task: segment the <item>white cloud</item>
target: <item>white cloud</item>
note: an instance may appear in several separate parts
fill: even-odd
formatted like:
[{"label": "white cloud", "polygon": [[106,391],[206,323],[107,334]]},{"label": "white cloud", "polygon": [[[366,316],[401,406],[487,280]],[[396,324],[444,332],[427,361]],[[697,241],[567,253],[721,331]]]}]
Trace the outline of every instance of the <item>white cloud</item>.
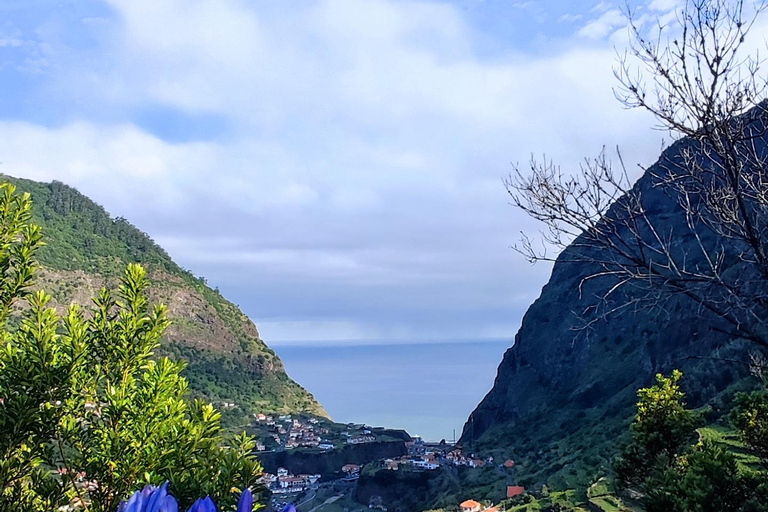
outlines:
[{"label": "white cloud", "polygon": [[590,13],[603,13],[615,9],[615,4],[612,2],[604,1],[600,1],[591,8]]},{"label": "white cloud", "polygon": [[0,37],[0,47],[20,47],[25,43],[21,39],[9,37]]},{"label": "white cloud", "polygon": [[78,122],[57,128],[47,128],[24,122],[0,122],[0,145],[2,149],[3,172],[41,181],[59,180],[71,183],[123,212],[136,207],[136,197],[126,192],[143,193],[145,199],[152,197],[154,209],[179,208],[183,203],[183,184],[176,179],[179,168],[183,166],[190,177],[206,172],[215,161],[213,157],[214,145],[202,143],[171,145],[130,125],[116,125],[102,126],[86,122]]},{"label": "white cloud", "polygon": [[[57,179],[74,184],[116,214],[127,217],[161,241],[181,263],[236,293],[243,287],[241,305],[277,338],[316,330],[324,321],[331,336],[435,335],[511,331],[526,306],[518,297],[532,295],[546,278],[546,267],[533,271],[508,249],[520,230],[534,227],[509,206],[500,180],[510,171],[508,161],[525,163],[531,154],[544,153],[569,167],[606,145],[622,145],[627,162],[651,162],[660,147],[646,116],[623,111],[612,97],[614,50],[609,44],[571,41],[564,50],[540,59],[513,51],[486,57],[475,54],[473,32],[459,10],[443,3],[358,0],[252,4],[233,0],[111,0],[119,21],[98,22],[98,50],[57,54],[65,71],[50,88],[87,99],[106,112],[161,106],[194,114],[215,113],[232,125],[231,134],[205,142],[170,142],[126,119],[89,119],[46,128],[26,122],[0,122],[3,172],[42,180]],[[591,31],[594,38],[613,29],[615,20],[609,9]]]},{"label": "white cloud", "polygon": [[664,13],[676,10],[685,4],[680,0],[652,0],[648,6],[649,10],[658,11]]},{"label": "white cloud", "polygon": [[611,34],[617,29],[627,25],[626,16],[618,9],[611,9],[602,13],[600,17],[589,22],[577,32],[577,35],[588,39],[599,40],[604,39]]},{"label": "white cloud", "polygon": [[583,19],[584,15],[582,14],[572,14],[568,13],[562,15],[557,19],[558,23],[572,23],[580,20]]}]

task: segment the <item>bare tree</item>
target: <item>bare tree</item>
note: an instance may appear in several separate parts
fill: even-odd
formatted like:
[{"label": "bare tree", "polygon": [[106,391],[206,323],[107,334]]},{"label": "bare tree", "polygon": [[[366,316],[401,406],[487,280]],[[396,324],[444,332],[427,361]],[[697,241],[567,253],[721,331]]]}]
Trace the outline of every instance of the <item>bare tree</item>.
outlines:
[{"label": "bare tree", "polygon": [[[676,204],[678,223],[654,215],[648,202],[649,187],[632,186],[619,154],[619,170],[613,169],[603,150],[597,158],[585,161],[577,173],[564,173],[550,161],[532,160],[525,172],[517,166],[505,183],[514,204],[545,225],[542,233],[545,245],[560,250],[571,247],[557,256],[557,260],[587,263],[592,270],[582,281],[582,286],[595,279],[609,279],[587,317],[595,320],[629,307],[662,307],[670,297],[682,296],[722,319],[727,333],[768,347],[768,107],[765,77],[761,75],[759,54],[744,55],[746,37],[766,5],[762,2],[750,4],[742,0],[687,0],[673,23],[648,30],[642,19],[627,9],[631,38],[630,49],[621,56],[615,73],[619,83],[615,96],[628,108],[643,108],[654,115],[659,126],[679,140],[650,171],[652,193],[663,193]],[[546,250],[538,250],[525,234],[518,248],[530,261],[553,260]]]}]

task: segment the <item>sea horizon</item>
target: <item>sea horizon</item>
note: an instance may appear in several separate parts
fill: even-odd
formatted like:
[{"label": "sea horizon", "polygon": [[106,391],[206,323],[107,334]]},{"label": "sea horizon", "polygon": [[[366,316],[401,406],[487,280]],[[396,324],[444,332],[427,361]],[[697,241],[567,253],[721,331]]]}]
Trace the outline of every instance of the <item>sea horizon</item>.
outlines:
[{"label": "sea horizon", "polygon": [[271,348],[279,347],[329,347],[362,346],[401,345],[447,345],[473,343],[490,343],[501,342],[508,343],[511,347],[514,336],[491,336],[493,337],[471,338],[464,337],[450,338],[441,337],[437,338],[351,338],[294,340],[264,338]]},{"label": "sea horizon", "polygon": [[285,363],[287,374],[316,397],[335,421],[342,423],[363,423],[370,426],[403,429],[428,441],[451,440],[460,438],[462,428],[469,415],[491,388],[504,353],[513,343],[510,338],[484,338],[480,339],[426,340],[352,340],[298,341],[271,345]]}]

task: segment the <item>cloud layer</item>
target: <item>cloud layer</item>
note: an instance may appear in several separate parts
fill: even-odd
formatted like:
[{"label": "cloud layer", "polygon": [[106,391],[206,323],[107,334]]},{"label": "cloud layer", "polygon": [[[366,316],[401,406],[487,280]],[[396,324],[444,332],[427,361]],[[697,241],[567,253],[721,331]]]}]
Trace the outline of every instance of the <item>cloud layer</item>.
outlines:
[{"label": "cloud layer", "polygon": [[[521,231],[536,227],[508,204],[501,181],[514,164],[544,153],[569,167],[606,146],[621,145],[627,162],[650,163],[658,153],[661,135],[650,130],[651,120],[642,113],[623,111],[612,95],[615,44],[624,36],[612,5],[542,3],[539,9],[499,2],[352,0],[287,1],[258,3],[235,0],[111,0],[104,3],[78,2],[66,15],[28,8],[9,9],[11,22],[0,33],[0,62],[13,83],[13,95],[0,104],[1,171],[12,175],[68,182],[150,234],[180,262],[233,298],[258,323],[267,341],[304,339],[512,337],[527,305],[536,297],[550,270],[544,266],[531,267],[509,249]],[[504,15],[516,20],[525,13],[536,30],[536,42],[502,34]],[[499,13],[492,24],[482,9]]]}]

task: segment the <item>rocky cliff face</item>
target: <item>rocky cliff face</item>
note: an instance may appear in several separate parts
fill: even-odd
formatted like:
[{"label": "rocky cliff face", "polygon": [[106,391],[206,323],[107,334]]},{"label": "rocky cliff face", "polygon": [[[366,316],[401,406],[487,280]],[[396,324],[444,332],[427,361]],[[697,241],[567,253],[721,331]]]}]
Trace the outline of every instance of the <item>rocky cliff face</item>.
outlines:
[{"label": "rocky cliff face", "polygon": [[[580,290],[583,279],[598,270],[594,265],[572,261],[575,251],[585,250],[572,243],[561,255],[539,297],[527,311],[511,348],[505,353],[492,389],[472,413],[464,427],[461,442],[479,451],[499,452],[502,456],[516,458],[519,478],[528,485],[547,482],[557,485],[572,485],[588,481],[609,464],[632,417],[637,389],[650,383],[655,373],[679,368],[684,371],[689,402],[696,406],[710,402],[716,413],[736,386],[749,386],[746,367],[708,358],[712,356],[747,359],[751,345],[739,340],[733,340],[718,332],[722,320],[699,310],[688,298],[671,298],[662,308],[627,310],[583,328],[591,318],[587,312],[615,283],[608,278],[592,280]],[[685,219],[677,203],[654,184],[653,176],[676,162],[686,141],[681,141],[666,150],[660,160],[636,183],[653,223],[681,235],[678,250],[690,252],[690,259],[698,257],[686,228]],[[733,258],[731,272],[739,272],[738,258]],[[635,298],[630,288],[623,298]]]},{"label": "rocky cliff face", "polygon": [[34,222],[42,226],[47,245],[38,253],[41,264],[36,286],[44,289],[53,296],[53,305],[63,310],[70,302],[89,305],[92,297],[103,286],[114,287],[128,262],[140,262],[146,266],[152,286],[150,292],[152,300],[168,304],[172,325],[161,342],[162,353],[188,361],[186,372],[193,395],[205,398],[224,410],[225,424],[242,426],[252,412],[309,413],[324,416],[328,415],[314,397],[286,375],[282,361],[260,338],[257,328],[237,307],[208,286],[204,280],[181,268],[145,234],[123,219],[114,219],[101,207],[72,188],[57,182],[47,184],[0,175],[0,181],[8,181],[16,185],[19,191],[32,193]]},{"label": "rocky cliff face", "polygon": [[266,472],[276,474],[278,468],[285,468],[292,474],[319,474],[325,479],[345,476],[342,472],[342,467],[347,464],[365,465],[371,462],[389,458],[395,458],[407,455],[408,451],[404,440],[393,440],[353,445],[347,445],[335,450],[324,452],[305,450],[293,450],[266,452],[259,455],[259,459]]}]

